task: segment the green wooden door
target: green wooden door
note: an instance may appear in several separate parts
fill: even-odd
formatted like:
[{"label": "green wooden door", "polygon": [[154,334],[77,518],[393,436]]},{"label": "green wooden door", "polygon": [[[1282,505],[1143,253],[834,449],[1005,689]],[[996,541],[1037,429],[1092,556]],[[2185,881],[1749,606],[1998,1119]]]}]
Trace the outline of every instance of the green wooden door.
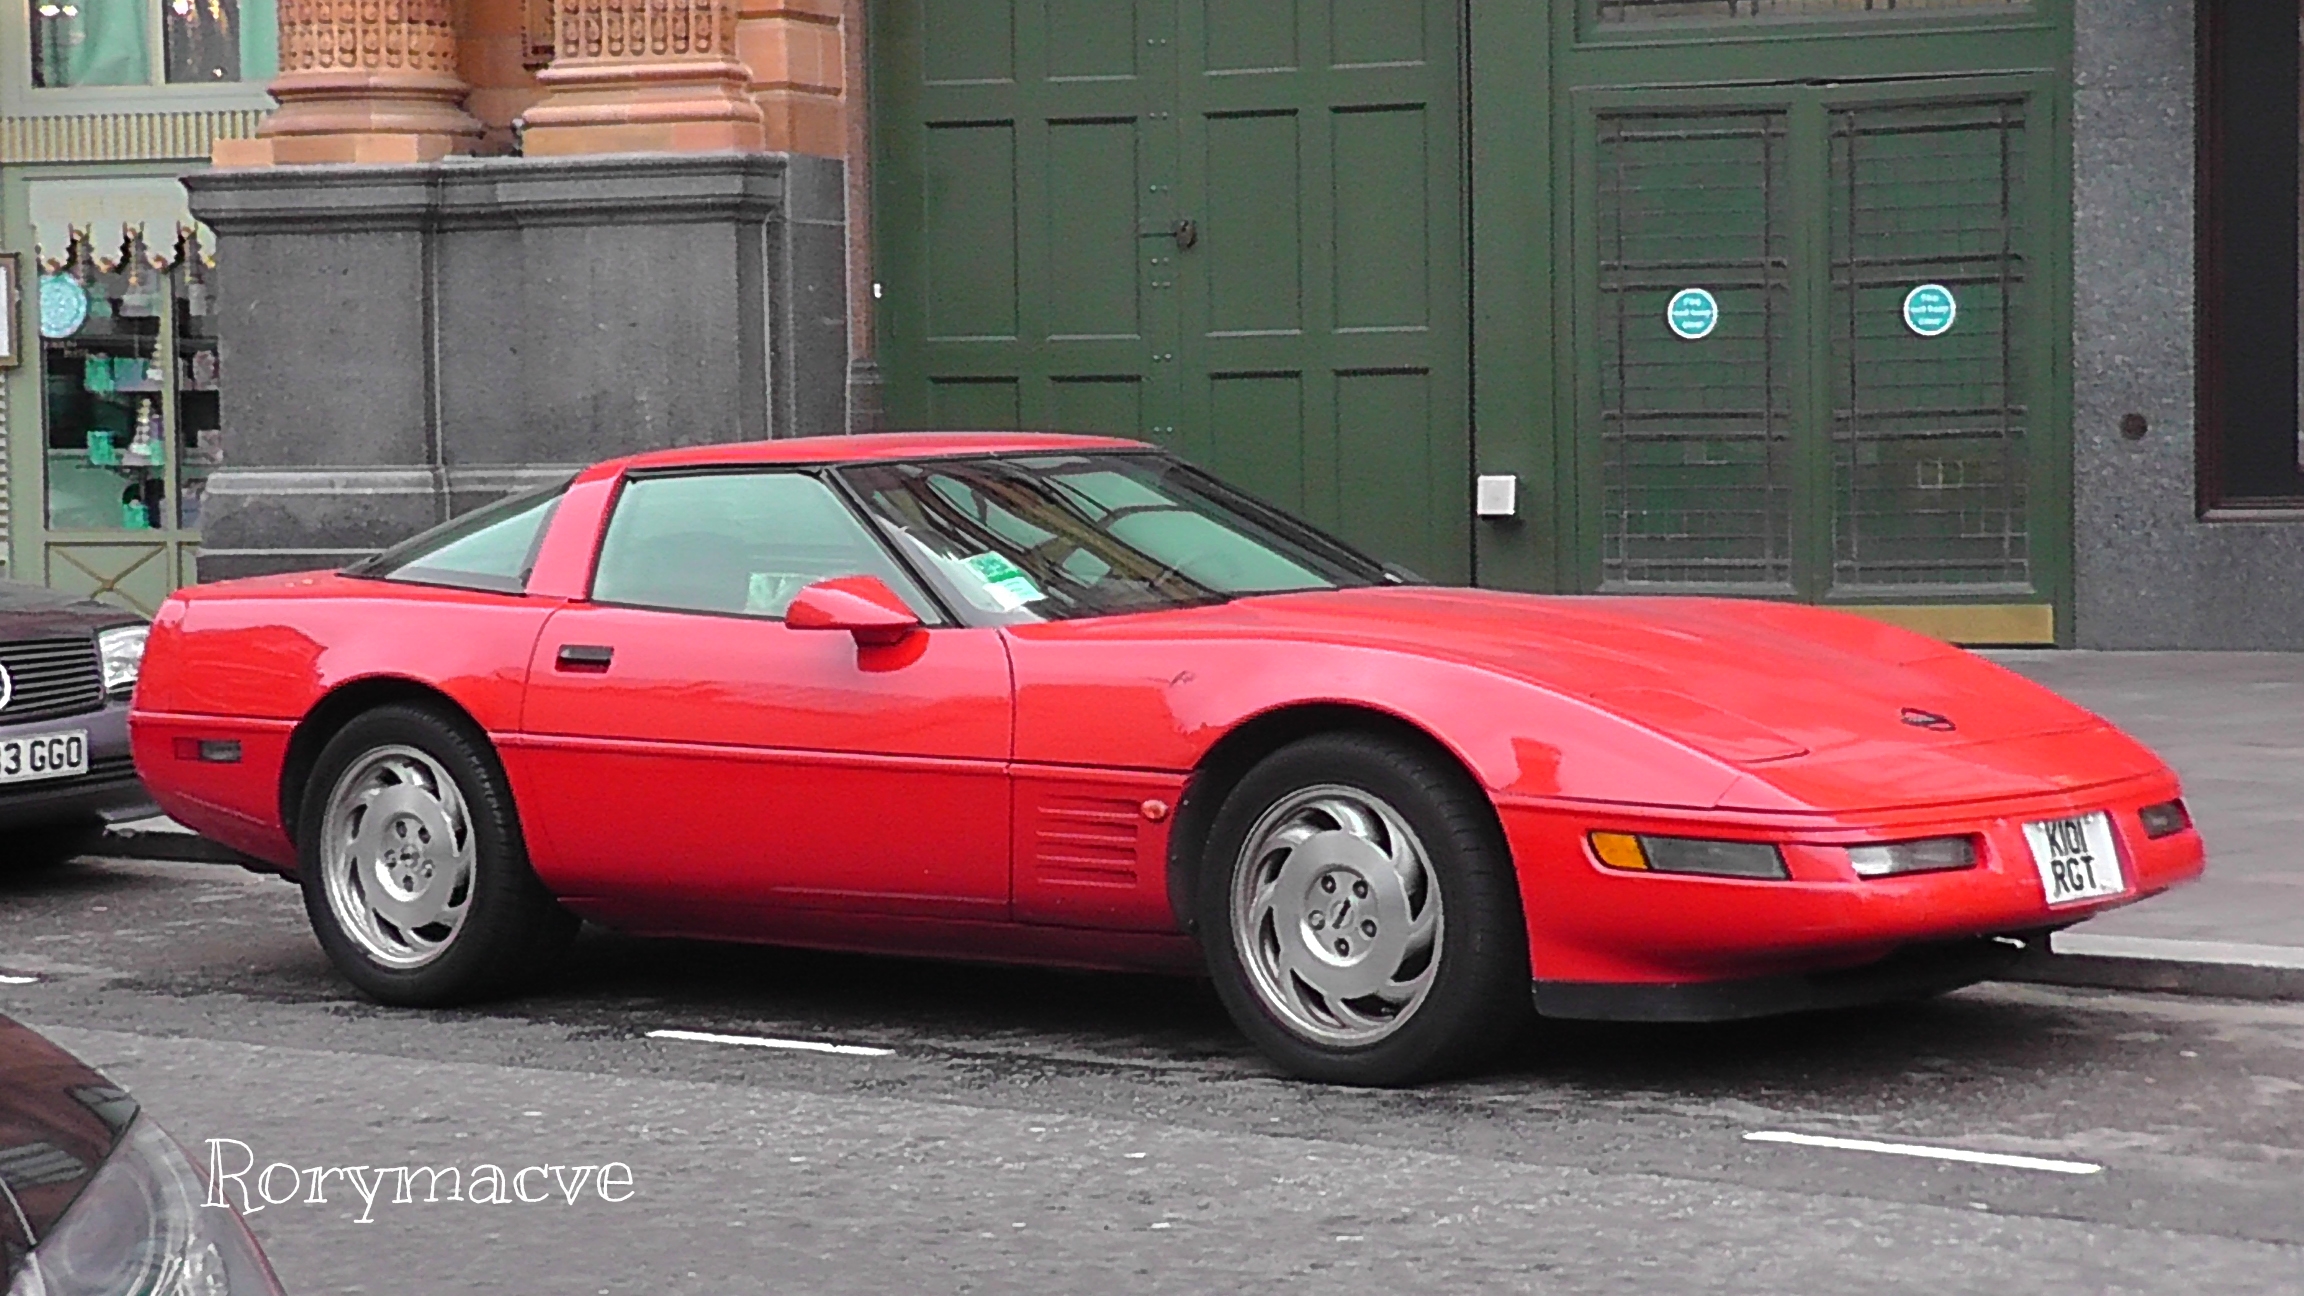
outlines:
[{"label": "green wooden door", "polygon": [[1140,237],[1144,222],[1173,201],[1173,58],[1165,0],[913,0],[878,6],[876,79],[885,89],[876,207],[889,408],[897,426],[993,429],[1054,426],[1146,436],[1173,421],[1174,387],[1154,359],[1173,351],[1175,313],[1159,240]]},{"label": "green wooden door", "polygon": [[1282,0],[1252,5],[1199,0],[905,0],[878,9],[876,238],[883,283],[881,349],[891,421],[899,426],[1035,427],[1118,433],[1157,441],[1395,561],[1450,580],[1469,576],[1469,378],[1457,0]]},{"label": "green wooden door", "polygon": [[[1957,13],[1914,27],[1851,17],[1820,26],[1735,27],[1726,8],[1654,6],[1691,22],[1685,43],[1660,42],[1653,17],[1633,41],[1598,18],[1629,5],[1591,9],[1559,30],[1574,83],[1562,91],[1562,189],[1572,195],[1570,401],[1575,467],[1565,506],[1577,520],[1580,585],[1608,591],[1711,592],[1890,607],[1955,603],[2069,609],[2068,414],[2059,340],[2067,336],[2063,99],[2052,13],[1979,4],[1966,7],[2008,28],[1989,42],[1961,29]],[[1738,85],[1688,83],[1707,73],[1739,75]],[[1674,299],[1697,302],[1675,325]]]}]

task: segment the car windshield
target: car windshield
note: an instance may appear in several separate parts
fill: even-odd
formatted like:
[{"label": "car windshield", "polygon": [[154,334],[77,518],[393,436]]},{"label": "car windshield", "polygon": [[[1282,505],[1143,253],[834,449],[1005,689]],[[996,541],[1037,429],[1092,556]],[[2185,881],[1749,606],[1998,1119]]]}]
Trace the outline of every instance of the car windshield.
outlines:
[{"label": "car windshield", "polygon": [[1238,596],[1370,586],[1394,580],[1381,565],[1284,514],[1250,500],[1174,459],[1151,453],[1049,455],[863,464],[840,472],[905,556],[978,624],[1007,624],[1142,612],[1219,603]]}]

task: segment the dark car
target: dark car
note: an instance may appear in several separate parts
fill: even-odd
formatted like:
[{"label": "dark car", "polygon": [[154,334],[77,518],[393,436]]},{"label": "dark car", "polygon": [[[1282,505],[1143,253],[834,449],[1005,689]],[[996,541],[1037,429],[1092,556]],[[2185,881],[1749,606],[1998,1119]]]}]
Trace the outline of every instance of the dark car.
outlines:
[{"label": "dark car", "polygon": [[135,772],[128,745],[127,712],[144,649],[146,621],[132,612],[17,582],[0,581],[0,863],[35,864],[67,856],[91,846],[105,824],[157,814]]},{"label": "dark car", "polygon": [[207,1188],[196,1167],[125,1091],[27,1027],[0,1016],[0,1287],[12,1296],[123,1296],[128,1293],[215,1296],[280,1296],[277,1280],[244,1223],[230,1206],[206,1206]]}]

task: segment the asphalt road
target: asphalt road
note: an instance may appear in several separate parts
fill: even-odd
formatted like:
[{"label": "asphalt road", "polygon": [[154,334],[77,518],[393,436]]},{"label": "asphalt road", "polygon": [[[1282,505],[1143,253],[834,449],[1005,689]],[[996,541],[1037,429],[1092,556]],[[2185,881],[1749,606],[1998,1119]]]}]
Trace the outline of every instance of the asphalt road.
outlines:
[{"label": "asphalt road", "polygon": [[[355,998],[318,955],[292,887],[218,866],[89,863],[0,879],[0,975],[0,1010],[39,1026],[125,1083],[196,1155],[214,1138],[296,1167],[562,1167],[520,1182],[539,1203],[363,1202],[343,1176],[250,1217],[291,1293],[1174,1292],[2304,1292],[2304,1007],[2011,986],[1981,987],[1927,1004],[1723,1028],[1550,1028],[1484,1076],[1409,1093],[1342,1091],[1277,1079],[1244,1045],[1200,983],[994,969],[623,938],[590,932],[552,994],[467,1013],[388,1012]],[[1773,1131],[2097,1164],[2099,1173],[2067,1173],[1751,1140]],[[888,1049],[885,1055],[809,1052],[648,1038],[662,1028]],[[628,1164],[629,1200],[565,1190],[574,1166]]]}]

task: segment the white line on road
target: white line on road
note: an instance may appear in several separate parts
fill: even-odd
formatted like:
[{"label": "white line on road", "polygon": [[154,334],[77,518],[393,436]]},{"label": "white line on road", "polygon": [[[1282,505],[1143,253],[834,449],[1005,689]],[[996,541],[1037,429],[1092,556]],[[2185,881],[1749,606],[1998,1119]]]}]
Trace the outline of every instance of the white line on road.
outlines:
[{"label": "white line on road", "polygon": [[722,1034],[682,1030],[660,1029],[647,1032],[647,1037],[651,1038],[863,1057],[883,1057],[894,1055],[893,1049],[867,1046],[836,1044],[815,1041]]},{"label": "white line on road", "polygon": [[1779,1131],[1758,1131],[1744,1134],[1745,1141],[1787,1144],[1841,1150],[1860,1151],[2076,1175],[2099,1174],[2105,1167],[2092,1163],[1868,1140],[1809,1135]]},{"label": "white line on road", "polygon": [[0,985],[29,985],[38,983],[39,977],[27,975],[0,974]]}]

